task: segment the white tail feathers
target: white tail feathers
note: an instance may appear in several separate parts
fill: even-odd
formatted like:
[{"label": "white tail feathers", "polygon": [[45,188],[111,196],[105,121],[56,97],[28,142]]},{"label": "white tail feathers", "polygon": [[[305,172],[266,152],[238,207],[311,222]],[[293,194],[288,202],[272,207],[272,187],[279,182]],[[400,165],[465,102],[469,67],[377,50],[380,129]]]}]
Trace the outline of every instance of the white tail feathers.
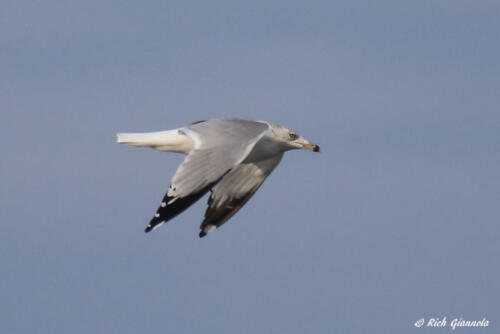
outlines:
[{"label": "white tail feathers", "polygon": [[135,146],[146,146],[154,148],[161,151],[167,151],[185,153],[189,153],[194,145],[193,140],[182,132],[175,130],[167,130],[169,131],[164,131],[144,133],[117,133],[117,143]]}]

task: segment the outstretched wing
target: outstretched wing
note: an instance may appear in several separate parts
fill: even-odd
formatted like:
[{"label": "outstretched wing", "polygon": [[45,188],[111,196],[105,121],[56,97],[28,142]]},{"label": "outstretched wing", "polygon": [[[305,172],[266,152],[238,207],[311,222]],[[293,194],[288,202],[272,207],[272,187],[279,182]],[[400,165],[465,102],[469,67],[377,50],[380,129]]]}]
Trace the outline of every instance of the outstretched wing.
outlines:
[{"label": "outstretched wing", "polygon": [[194,203],[216,184],[223,176],[245,159],[256,143],[267,131],[269,127],[266,123],[250,121],[229,119],[217,119],[195,123],[181,130],[194,141],[194,148],[178,168],[172,180],[170,188],[164,197],[155,215],[144,231],[148,232],[158,227],[163,223],[173,218]]},{"label": "outstretched wing", "polygon": [[256,162],[247,163],[243,163],[234,168],[217,183],[212,189],[211,195],[208,201],[208,207],[205,214],[205,218],[200,227],[199,237],[203,237],[209,232],[222,225],[229,219],[248,201],[274,169],[278,165],[283,155],[281,154],[272,158]]},{"label": "outstretched wing", "polygon": [[269,127],[266,123],[251,121],[231,119],[216,119],[194,124],[185,129],[186,134],[194,140],[194,148],[178,168],[172,180],[172,185],[169,191],[169,195],[173,197],[184,197],[197,192],[219,179],[228,171],[245,159],[248,154],[257,142],[267,131]]},{"label": "outstretched wing", "polygon": [[166,194],[163,199],[155,214],[147,226],[144,232],[149,232],[158,228],[166,222],[179,214],[193,204],[210,190],[212,185],[208,185],[208,186],[201,190],[197,192],[181,198],[172,197]]}]

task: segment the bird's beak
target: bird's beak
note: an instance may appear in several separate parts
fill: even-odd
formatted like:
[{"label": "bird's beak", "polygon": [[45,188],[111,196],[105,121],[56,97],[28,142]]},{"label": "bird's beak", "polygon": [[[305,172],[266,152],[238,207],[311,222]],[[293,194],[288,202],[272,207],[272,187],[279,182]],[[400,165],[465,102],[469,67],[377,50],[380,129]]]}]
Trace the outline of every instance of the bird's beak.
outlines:
[{"label": "bird's beak", "polygon": [[308,149],[313,151],[316,152],[320,152],[320,146],[314,143],[309,142],[305,140],[303,141],[305,142],[301,143],[304,149]]}]

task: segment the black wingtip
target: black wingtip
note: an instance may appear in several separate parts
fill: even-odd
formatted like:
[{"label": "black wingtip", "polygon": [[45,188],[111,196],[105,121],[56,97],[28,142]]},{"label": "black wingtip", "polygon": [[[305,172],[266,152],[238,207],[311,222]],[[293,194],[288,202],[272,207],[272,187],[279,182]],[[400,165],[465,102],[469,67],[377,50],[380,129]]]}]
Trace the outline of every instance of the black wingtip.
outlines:
[{"label": "black wingtip", "polygon": [[150,224],[145,228],[144,232],[147,233],[151,231],[152,231],[153,228],[151,224]]},{"label": "black wingtip", "polygon": [[201,232],[200,230],[199,237],[202,238],[208,234],[202,230]]}]

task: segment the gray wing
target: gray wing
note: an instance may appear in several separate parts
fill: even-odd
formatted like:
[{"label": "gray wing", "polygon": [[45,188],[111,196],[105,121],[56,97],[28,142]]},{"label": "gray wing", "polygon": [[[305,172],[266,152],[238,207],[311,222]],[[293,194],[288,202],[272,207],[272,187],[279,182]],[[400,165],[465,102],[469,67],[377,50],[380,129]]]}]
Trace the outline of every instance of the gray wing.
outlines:
[{"label": "gray wing", "polygon": [[269,127],[266,123],[233,119],[217,119],[193,124],[184,130],[195,141],[195,147],[178,168],[172,180],[169,195],[173,197],[184,197],[197,192],[220,179],[224,174],[244,160],[256,143],[267,131]]},{"label": "gray wing", "polygon": [[200,227],[200,237],[204,236],[209,232],[225,223],[229,219],[248,201],[274,169],[280,163],[283,153],[270,159],[249,163],[243,163],[234,168],[217,183],[212,189],[208,202],[208,207],[205,214],[205,218]]},{"label": "gray wing", "polygon": [[195,147],[178,168],[173,178],[169,189],[156,213],[146,228],[146,232],[153,230],[183,211],[199,199],[227,173],[245,159],[259,139],[269,130],[267,123],[233,119],[217,119],[195,123],[181,130],[193,140]]}]

